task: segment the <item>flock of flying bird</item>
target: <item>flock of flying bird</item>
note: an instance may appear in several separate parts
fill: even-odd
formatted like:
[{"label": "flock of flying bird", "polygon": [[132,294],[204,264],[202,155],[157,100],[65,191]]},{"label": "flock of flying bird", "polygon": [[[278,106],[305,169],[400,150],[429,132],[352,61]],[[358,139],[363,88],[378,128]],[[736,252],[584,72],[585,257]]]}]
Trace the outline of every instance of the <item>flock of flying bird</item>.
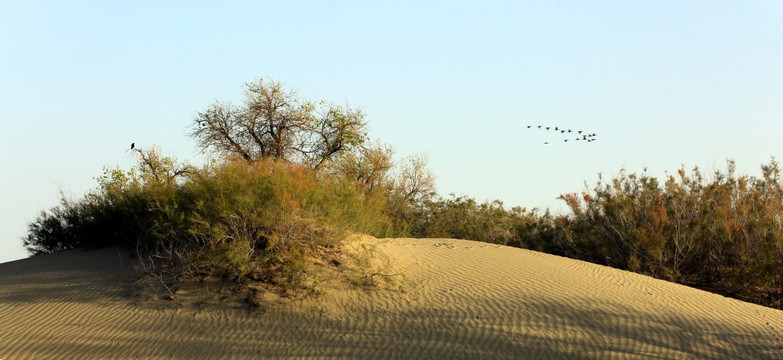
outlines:
[{"label": "flock of flying bird", "polygon": [[[575,141],[592,142],[597,140],[595,133],[588,133],[582,130],[575,130],[557,127],[539,125],[535,128],[548,131],[554,131],[555,133],[559,133],[567,138],[563,139],[563,142]],[[527,125],[528,130],[535,127],[532,125]],[[550,144],[550,141],[545,141],[544,144]],[[575,134],[577,138],[572,138]]]}]

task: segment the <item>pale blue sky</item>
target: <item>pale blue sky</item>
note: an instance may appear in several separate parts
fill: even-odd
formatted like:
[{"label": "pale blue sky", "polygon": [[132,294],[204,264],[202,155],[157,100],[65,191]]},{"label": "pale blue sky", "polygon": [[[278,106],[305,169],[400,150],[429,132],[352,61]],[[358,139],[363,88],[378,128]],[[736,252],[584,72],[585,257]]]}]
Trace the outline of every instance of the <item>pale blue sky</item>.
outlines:
[{"label": "pale blue sky", "polygon": [[[165,153],[197,163],[199,156],[186,130],[195,114],[217,100],[241,100],[242,83],[261,77],[278,79],[307,99],[323,99],[364,108],[373,136],[394,145],[399,156],[426,151],[441,194],[464,194],[480,199],[502,199],[506,204],[563,210],[556,198],[560,193],[581,191],[595,183],[598,172],[614,176],[622,167],[638,172],[647,167],[652,176],[697,164],[705,170],[722,169],[726,158],[734,158],[742,172],[757,176],[760,164],[783,154],[783,1],[430,1],[236,1],[232,2],[86,1],[0,1],[0,262],[26,257],[20,239],[38,212],[57,204],[60,189],[78,197],[93,187],[104,166],[131,167],[130,143],[161,146]],[[560,143],[556,137],[525,129],[527,124],[561,126],[598,133],[595,143]]]}]

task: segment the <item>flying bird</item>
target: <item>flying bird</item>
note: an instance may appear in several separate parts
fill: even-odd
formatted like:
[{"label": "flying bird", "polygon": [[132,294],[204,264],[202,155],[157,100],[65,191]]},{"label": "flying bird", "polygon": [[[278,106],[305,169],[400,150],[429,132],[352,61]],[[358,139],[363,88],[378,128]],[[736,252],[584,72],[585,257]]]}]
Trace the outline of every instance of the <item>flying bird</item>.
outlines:
[{"label": "flying bird", "polygon": [[[534,125],[525,125],[529,129],[535,127],[539,129],[552,130],[559,132],[566,136],[559,138],[565,143],[569,142],[569,140],[576,141],[592,142],[596,140],[597,133],[590,133],[584,130],[575,130],[562,127],[558,126]],[[574,135],[566,135],[573,132],[579,133],[576,138],[570,138]],[[549,145],[556,142],[550,140],[542,143]]]}]

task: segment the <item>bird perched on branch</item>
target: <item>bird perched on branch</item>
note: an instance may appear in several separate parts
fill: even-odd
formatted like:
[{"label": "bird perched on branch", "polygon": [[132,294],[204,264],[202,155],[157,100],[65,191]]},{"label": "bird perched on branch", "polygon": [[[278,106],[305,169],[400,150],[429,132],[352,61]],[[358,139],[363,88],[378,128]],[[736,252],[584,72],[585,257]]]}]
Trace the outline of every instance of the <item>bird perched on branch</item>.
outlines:
[{"label": "bird perched on branch", "polygon": [[135,147],[135,143],[132,143],[130,148],[132,151]]}]

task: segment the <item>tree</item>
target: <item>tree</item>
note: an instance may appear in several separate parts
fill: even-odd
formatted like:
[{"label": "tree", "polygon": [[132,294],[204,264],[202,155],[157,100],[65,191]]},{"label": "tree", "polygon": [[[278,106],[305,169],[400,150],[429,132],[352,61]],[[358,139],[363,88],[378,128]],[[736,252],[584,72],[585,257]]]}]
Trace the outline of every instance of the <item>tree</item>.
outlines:
[{"label": "tree", "polygon": [[418,153],[405,158],[400,165],[400,173],[395,187],[405,201],[412,204],[420,204],[427,200],[431,199],[435,194],[435,180],[434,176],[428,167],[428,157],[423,153]]},{"label": "tree", "polygon": [[227,157],[238,156],[248,162],[254,162],[260,159],[301,163],[318,170],[337,154],[344,152],[362,144],[366,141],[366,124],[362,110],[330,104],[322,101],[317,104],[299,99],[294,91],[286,90],[280,82],[262,79],[245,85],[245,97],[243,106],[237,106],[230,103],[216,102],[195,117],[190,136],[197,139],[199,146],[204,150],[211,149]]},{"label": "tree", "polygon": [[393,157],[394,149],[389,145],[378,141],[368,146],[364,145],[342,154],[329,165],[329,173],[335,176],[348,179],[361,186],[367,193],[371,193],[385,186],[388,186],[391,180],[391,171],[394,166]]}]

